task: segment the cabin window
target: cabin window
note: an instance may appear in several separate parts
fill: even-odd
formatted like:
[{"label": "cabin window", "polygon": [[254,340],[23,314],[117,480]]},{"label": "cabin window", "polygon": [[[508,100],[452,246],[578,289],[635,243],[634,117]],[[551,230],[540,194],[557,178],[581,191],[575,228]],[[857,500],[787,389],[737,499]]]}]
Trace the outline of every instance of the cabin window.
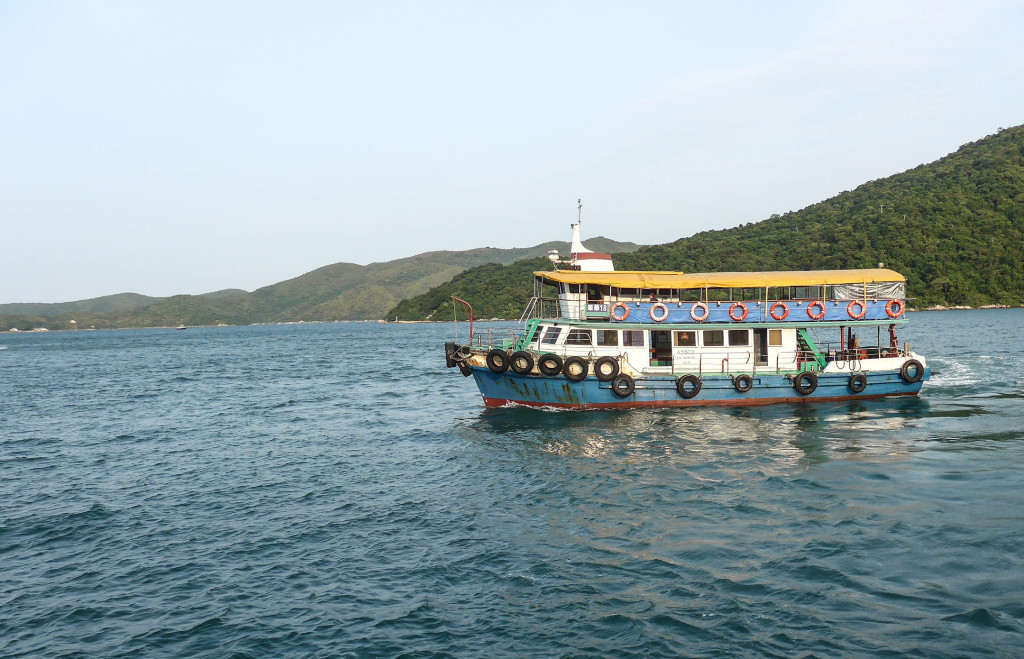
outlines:
[{"label": "cabin window", "polygon": [[774,329],[770,329],[768,333],[768,345],[771,347],[777,347],[782,346],[782,330]]},{"label": "cabin window", "polygon": [[692,347],[697,345],[696,338],[696,331],[675,331],[675,346],[681,346]]},{"label": "cabin window", "polygon": [[703,346],[713,347],[724,346],[724,332],[721,330],[707,330],[702,332]]},{"label": "cabin window", "polygon": [[618,346],[618,330],[597,330],[597,340],[599,346],[611,346],[613,347]]},{"label": "cabin window", "polygon": [[546,330],[546,326],[542,325],[538,325],[535,331],[534,338],[533,340],[539,342],[543,336],[543,335]]},{"label": "cabin window", "polygon": [[637,330],[622,330],[622,337],[623,339],[622,346],[643,347],[644,345],[644,332]]},{"label": "cabin window", "polygon": [[638,289],[634,288],[621,288],[617,290],[620,297],[635,297],[638,293]]},{"label": "cabin window", "polygon": [[750,346],[749,337],[749,330],[728,330],[729,340],[729,346]]},{"label": "cabin window", "polygon": [[579,294],[585,292],[585,285],[581,284],[569,284],[569,293],[574,294]]},{"label": "cabin window", "polygon": [[541,343],[551,345],[556,344],[561,331],[561,327],[555,326],[547,328],[542,338]]},{"label": "cabin window", "polygon": [[566,345],[575,345],[592,346],[592,334],[591,330],[577,329],[570,329],[565,342]]}]

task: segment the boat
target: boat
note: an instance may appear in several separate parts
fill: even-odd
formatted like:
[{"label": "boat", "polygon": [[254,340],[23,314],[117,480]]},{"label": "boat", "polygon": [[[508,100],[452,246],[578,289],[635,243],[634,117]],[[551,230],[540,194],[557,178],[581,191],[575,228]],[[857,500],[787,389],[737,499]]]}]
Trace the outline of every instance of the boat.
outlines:
[{"label": "boat", "polygon": [[474,334],[472,305],[453,296],[469,312],[469,342],[449,341],[445,344],[446,365],[474,378],[486,407],[518,406],[576,409],[754,405],[871,399],[918,395],[931,373],[925,357],[899,344],[897,330],[907,323],[906,277],[885,267],[839,270],[695,273],[648,271],[615,271],[611,255],[592,252],[582,245],[579,218],[574,225],[569,259],[561,260],[556,251],[549,254],[554,270],[534,272],[534,292],[516,328],[505,333],[489,330]]},{"label": "boat", "polygon": [[188,327],[183,324],[179,324],[176,328],[178,330],[186,330],[187,328]]}]

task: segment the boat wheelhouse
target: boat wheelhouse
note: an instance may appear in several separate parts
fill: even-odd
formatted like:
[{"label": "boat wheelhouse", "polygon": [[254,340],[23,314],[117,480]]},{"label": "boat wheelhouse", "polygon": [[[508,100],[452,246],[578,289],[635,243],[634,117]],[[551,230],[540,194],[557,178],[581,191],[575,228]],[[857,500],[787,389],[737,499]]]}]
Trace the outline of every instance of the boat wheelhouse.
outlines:
[{"label": "boat wheelhouse", "polygon": [[930,374],[925,358],[898,342],[897,330],[906,323],[906,278],[885,268],[843,270],[705,273],[614,271],[610,255],[596,254],[582,247],[577,222],[569,261],[550,256],[557,269],[534,273],[534,294],[520,321],[520,329],[500,337],[494,331],[472,334],[470,344],[446,343],[446,364],[475,379],[487,406],[517,405],[581,409],[715,405],[743,405],[917,395]]}]

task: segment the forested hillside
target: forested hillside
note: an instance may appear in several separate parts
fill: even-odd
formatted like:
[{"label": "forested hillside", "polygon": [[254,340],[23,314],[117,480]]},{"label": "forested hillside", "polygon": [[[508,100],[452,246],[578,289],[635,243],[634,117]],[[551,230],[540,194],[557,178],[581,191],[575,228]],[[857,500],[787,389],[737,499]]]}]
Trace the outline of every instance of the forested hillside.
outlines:
[{"label": "forested hillside", "polygon": [[[876,267],[879,262],[908,276],[908,294],[917,308],[935,305],[1024,305],[1024,127],[1015,127],[974,142],[937,161],[859,187],[803,209],[725,230],[705,232],[667,244],[642,248],[632,253],[614,255],[617,270],[733,271],[752,270],[795,270]],[[451,316],[449,295],[459,295],[473,304],[479,317],[517,317],[533,291],[529,271],[551,267],[541,258],[527,263],[467,270],[446,284],[396,306],[388,315],[408,319]]]}]

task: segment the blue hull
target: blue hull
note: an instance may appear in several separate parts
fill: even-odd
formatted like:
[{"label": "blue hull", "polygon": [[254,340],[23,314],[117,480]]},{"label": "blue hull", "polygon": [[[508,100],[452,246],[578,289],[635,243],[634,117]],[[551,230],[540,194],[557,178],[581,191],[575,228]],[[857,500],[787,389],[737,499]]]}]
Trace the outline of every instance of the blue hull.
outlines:
[{"label": "blue hull", "polygon": [[473,367],[472,373],[487,406],[494,407],[516,404],[527,406],[577,409],[706,406],[739,406],[802,402],[816,402],[912,395],[918,395],[931,370],[927,367],[921,380],[914,383],[904,382],[898,371],[867,373],[868,385],[861,393],[855,393],[848,387],[850,375],[840,373],[834,374],[818,373],[818,386],[811,394],[803,395],[796,392],[791,381],[785,375],[757,374],[753,376],[753,387],[745,393],[737,392],[729,375],[703,375],[701,389],[694,397],[687,399],[678,394],[674,376],[653,376],[636,380],[635,392],[623,398],[612,391],[610,383],[602,382],[591,376],[577,383],[560,376],[526,376],[507,371],[499,375],[484,367]]}]

